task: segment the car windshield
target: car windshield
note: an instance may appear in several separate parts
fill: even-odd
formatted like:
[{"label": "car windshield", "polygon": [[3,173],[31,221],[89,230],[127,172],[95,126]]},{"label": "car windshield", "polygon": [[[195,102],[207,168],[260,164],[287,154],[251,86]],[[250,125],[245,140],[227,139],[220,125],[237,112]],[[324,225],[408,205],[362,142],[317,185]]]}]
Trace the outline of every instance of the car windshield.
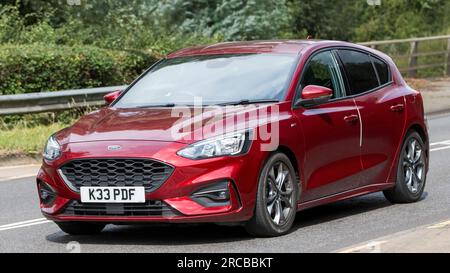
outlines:
[{"label": "car windshield", "polygon": [[166,59],[156,65],[132,86],[113,106],[120,108],[147,107],[166,105],[191,105],[200,101],[204,105],[235,103],[245,101],[249,102],[256,101],[279,100],[283,99],[297,57],[291,54],[241,54],[239,55],[219,55],[184,57]]}]

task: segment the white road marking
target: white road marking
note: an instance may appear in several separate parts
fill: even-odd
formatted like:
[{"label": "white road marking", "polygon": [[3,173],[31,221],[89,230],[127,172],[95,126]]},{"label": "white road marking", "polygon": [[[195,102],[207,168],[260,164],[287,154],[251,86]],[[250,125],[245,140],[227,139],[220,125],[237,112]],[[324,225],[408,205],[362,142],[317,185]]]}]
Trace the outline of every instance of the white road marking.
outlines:
[{"label": "white road marking", "polygon": [[8,224],[0,226],[0,228],[8,227],[13,226],[27,224],[34,222],[37,222],[42,221],[47,219],[43,218],[38,218],[36,219],[30,220],[18,222],[10,224]]},{"label": "white road marking", "polygon": [[437,151],[450,149],[450,140],[445,140],[443,141],[432,143],[429,145],[433,148],[429,151],[432,152]]},{"label": "white road marking", "polygon": [[443,150],[450,149],[450,146],[445,146],[447,147],[443,147],[432,149],[429,151],[431,152]]},{"label": "white road marking", "polygon": [[442,145],[450,145],[450,140],[446,140],[446,141],[437,142],[429,144],[431,145],[429,146]]},{"label": "white road marking", "polygon": [[426,228],[430,229],[439,229],[443,228],[450,227],[450,220],[448,221],[447,221],[435,224]]},{"label": "white road marking", "polygon": [[37,225],[42,224],[49,223],[50,221],[45,218],[40,218],[36,219],[18,222],[10,224],[2,225],[0,227],[0,231],[4,231],[7,230],[20,228]]},{"label": "white road marking", "polygon": [[387,241],[372,241],[370,242],[369,242],[359,246],[353,247],[340,251],[338,252],[341,253],[380,253],[381,251],[381,245]]}]

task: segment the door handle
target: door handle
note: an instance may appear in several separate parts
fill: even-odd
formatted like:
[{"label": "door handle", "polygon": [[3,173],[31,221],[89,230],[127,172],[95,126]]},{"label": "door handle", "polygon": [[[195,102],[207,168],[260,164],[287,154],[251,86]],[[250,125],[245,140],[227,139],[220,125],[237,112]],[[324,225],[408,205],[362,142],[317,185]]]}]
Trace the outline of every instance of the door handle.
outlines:
[{"label": "door handle", "polygon": [[398,105],[394,105],[390,107],[391,111],[396,112],[402,112],[404,109],[404,104],[396,104]]},{"label": "door handle", "polygon": [[359,119],[358,115],[354,114],[353,115],[345,116],[344,119],[345,122],[352,124],[358,121]]}]

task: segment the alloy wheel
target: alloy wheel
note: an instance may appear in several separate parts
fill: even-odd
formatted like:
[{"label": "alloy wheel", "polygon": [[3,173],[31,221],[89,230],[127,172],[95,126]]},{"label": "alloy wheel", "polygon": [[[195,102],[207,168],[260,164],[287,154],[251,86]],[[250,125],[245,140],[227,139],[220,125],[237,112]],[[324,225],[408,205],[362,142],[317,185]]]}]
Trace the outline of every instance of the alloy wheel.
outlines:
[{"label": "alloy wheel", "polygon": [[423,150],[418,140],[414,138],[411,138],[405,148],[403,162],[404,180],[408,189],[411,193],[415,194],[420,191],[423,186],[424,182],[425,170],[425,159],[423,154]]},{"label": "alloy wheel", "polygon": [[272,165],[268,172],[266,184],[266,205],[267,211],[273,223],[279,226],[284,225],[289,219],[287,218],[291,215],[291,210],[295,209],[294,199],[294,176],[285,163],[278,161]]}]

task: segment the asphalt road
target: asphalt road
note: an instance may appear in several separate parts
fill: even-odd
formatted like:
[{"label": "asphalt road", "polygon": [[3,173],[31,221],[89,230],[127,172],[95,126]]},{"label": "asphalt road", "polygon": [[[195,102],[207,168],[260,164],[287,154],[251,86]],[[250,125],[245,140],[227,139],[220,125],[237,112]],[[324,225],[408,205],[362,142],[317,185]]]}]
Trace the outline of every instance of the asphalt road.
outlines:
[{"label": "asphalt road", "polygon": [[[108,226],[102,234],[94,236],[70,236],[60,231],[54,223],[43,221],[39,210],[34,178],[22,178],[6,181],[0,181],[0,252],[67,252],[74,249],[83,252],[331,252],[391,234],[450,219],[450,149],[450,145],[438,144],[432,146],[430,170],[423,199],[418,203],[393,205],[386,201],[381,192],[308,210],[298,213],[292,232],[285,236],[274,238],[251,238],[241,227],[225,227],[212,224],[140,226]],[[430,135],[432,144],[450,140],[450,115],[442,115],[429,118]]]}]

